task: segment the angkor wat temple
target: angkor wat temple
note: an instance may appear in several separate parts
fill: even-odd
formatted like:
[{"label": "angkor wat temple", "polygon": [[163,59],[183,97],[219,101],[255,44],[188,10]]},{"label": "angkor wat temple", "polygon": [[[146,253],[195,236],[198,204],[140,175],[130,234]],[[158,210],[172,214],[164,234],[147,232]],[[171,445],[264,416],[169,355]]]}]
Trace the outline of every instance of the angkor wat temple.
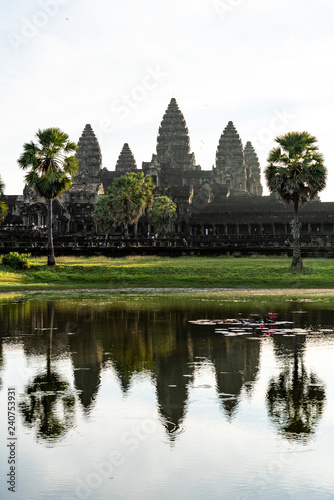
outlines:
[{"label": "angkor wat temple", "polygon": [[[215,164],[211,170],[202,170],[201,166],[196,164],[195,155],[191,152],[189,135],[185,120],[176,100],[172,98],[163,117],[158,131],[156,152],[152,156],[151,161],[144,162],[139,170],[128,143],[124,144],[114,170],[103,169],[101,149],[91,126],[87,124],[79,140],[77,157],[80,168],[71,188],[54,202],[54,234],[92,236],[102,234],[92,218],[94,203],[99,195],[103,195],[114,179],[128,172],[143,172],[151,175],[156,186],[155,194],[169,196],[177,205],[178,218],[170,229],[170,235],[186,237],[241,237],[260,236],[279,241],[290,235],[290,222],[292,218],[292,207],[287,207],[275,196],[263,196],[259,160],[251,143],[243,144],[233,123],[229,121],[221,135],[217,147]],[[22,195],[5,197],[10,209],[3,226],[27,229],[46,226],[46,204],[32,189],[26,186]],[[325,238],[328,243],[333,235],[334,203],[323,203],[318,200],[305,205],[301,213],[303,225],[302,234],[309,237]],[[138,224],[138,236],[145,237],[154,230],[145,215]]]}]

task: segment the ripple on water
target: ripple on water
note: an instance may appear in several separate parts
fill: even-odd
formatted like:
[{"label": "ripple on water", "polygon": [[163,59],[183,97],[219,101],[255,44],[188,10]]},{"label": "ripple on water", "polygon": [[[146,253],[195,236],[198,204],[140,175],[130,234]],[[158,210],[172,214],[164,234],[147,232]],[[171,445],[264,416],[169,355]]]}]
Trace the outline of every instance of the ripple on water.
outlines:
[{"label": "ripple on water", "polygon": [[[168,438],[169,438],[168,442],[173,441],[175,441],[178,437],[184,433],[186,429],[183,425],[175,424],[174,422],[168,421],[164,421],[164,426],[167,432]],[[165,439],[164,442],[166,442]]]}]

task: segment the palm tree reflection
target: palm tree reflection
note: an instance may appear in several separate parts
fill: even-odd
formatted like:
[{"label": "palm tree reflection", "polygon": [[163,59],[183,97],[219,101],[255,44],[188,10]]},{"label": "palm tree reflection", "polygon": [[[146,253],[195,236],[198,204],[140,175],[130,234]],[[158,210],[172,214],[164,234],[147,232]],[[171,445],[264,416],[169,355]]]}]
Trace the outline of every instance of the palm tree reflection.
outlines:
[{"label": "palm tree reflection", "polygon": [[270,381],[267,393],[267,405],[269,416],[281,435],[286,438],[306,442],[315,433],[316,427],[322,415],[326,398],[324,385],[316,374],[307,372],[304,364],[305,338],[298,337],[276,337],[274,341],[276,354],[279,358],[283,360],[283,369],[277,377],[273,377]]},{"label": "palm tree reflection", "polygon": [[46,373],[36,375],[31,382],[26,386],[25,391],[26,397],[20,402],[19,407],[25,423],[31,428],[35,427],[38,439],[48,440],[50,442],[55,441],[63,437],[70,428],[73,427],[74,419],[74,415],[75,397],[70,388],[70,384],[53,371],[51,366],[52,354],[53,331],[54,311],[54,304],[52,301],[51,306],[49,337],[47,352],[47,358]]},{"label": "palm tree reflection", "polygon": [[26,399],[20,403],[20,409],[26,423],[30,427],[36,427],[38,439],[46,439],[50,441],[54,441],[62,437],[73,425],[75,398],[73,394],[69,393],[69,384],[61,379],[57,373],[45,373],[47,374],[37,375],[33,380],[26,388]]}]

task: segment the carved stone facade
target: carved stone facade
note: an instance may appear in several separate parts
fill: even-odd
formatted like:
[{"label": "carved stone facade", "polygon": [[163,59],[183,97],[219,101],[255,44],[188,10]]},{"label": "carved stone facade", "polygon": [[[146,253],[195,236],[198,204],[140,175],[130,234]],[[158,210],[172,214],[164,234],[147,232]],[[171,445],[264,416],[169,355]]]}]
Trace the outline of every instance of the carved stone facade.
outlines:
[{"label": "carved stone facade", "polygon": [[[215,234],[253,234],[251,226],[256,219],[256,233],[267,231],[267,234],[276,234],[274,226],[271,233],[269,229],[271,213],[274,224],[279,223],[280,213],[287,233],[287,209],[273,196],[263,197],[259,160],[251,143],[247,142],[244,148],[240,137],[232,121],[228,122],[219,139],[217,147],[215,164],[211,170],[202,170],[201,166],[196,164],[195,155],[191,152],[188,128],[176,101],[173,97],[164,114],[158,131],[156,151],[149,162],[144,162],[139,170],[129,145],[125,143],[120,153],[114,171],[102,167],[102,156],[100,146],[91,126],[87,123],[79,140],[77,156],[80,168],[71,188],[54,202],[54,229],[57,233],[94,235],[98,230],[92,216],[95,202],[98,196],[103,195],[116,178],[127,172],[143,172],[152,176],[156,195],[168,195],[178,206],[178,218],[174,226],[170,228],[172,233],[181,235]],[[46,206],[44,200],[38,197],[31,188],[25,187],[23,196],[10,196],[6,199],[11,209],[5,223],[25,226],[26,227],[46,225]],[[143,217],[140,222],[138,234],[146,235],[150,229],[149,222]]]},{"label": "carved stone facade", "polygon": [[260,167],[259,160],[255,151],[250,141],[248,141],[245,146],[244,153],[246,168],[247,179],[246,184],[246,188],[249,194],[260,196],[262,196],[263,192],[261,181],[260,172]]},{"label": "carved stone facade", "polygon": [[172,98],[162,120],[157,139],[157,151],[156,158],[159,163],[169,168],[177,169],[179,168],[188,170],[192,170],[196,169],[195,155],[190,152],[190,141],[185,120],[176,102],[175,98]]},{"label": "carved stone facade", "polygon": [[121,174],[122,175],[127,172],[133,172],[137,170],[137,167],[135,159],[127,143],[125,143],[119,156],[116,165],[115,170],[116,172]]},{"label": "carved stone facade", "polygon": [[80,166],[77,176],[75,177],[74,184],[84,184],[88,181],[90,183],[98,183],[100,180],[100,176],[102,168],[102,155],[98,141],[92,129],[91,125],[87,124],[79,140],[78,145],[77,159]]},{"label": "carved stone facade", "polygon": [[63,209],[63,214],[66,218],[59,231],[63,233],[65,225],[65,231],[70,233],[91,232],[95,231],[96,227],[92,217],[95,202],[98,196],[104,194],[103,182],[101,182],[102,164],[102,156],[100,147],[97,139],[90,125],[87,123],[78,143],[77,159],[80,167],[76,176],[70,189],[61,195],[58,199]]},{"label": "carved stone facade", "polygon": [[[53,201],[53,225],[55,233],[84,233],[94,232],[96,228],[92,216],[95,202],[98,196],[104,194],[104,189],[101,181],[102,169],[102,156],[98,141],[90,125],[86,125],[78,143],[77,157],[80,167],[70,189]],[[4,223],[11,224],[21,225],[27,228],[35,227],[41,229],[47,224],[47,210],[45,200],[36,194],[33,188],[26,185],[22,196],[10,197],[10,212]]]},{"label": "carved stone facade", "polygon": [[188,209],[195,208],[206,203],[236,195],[255,196],[262,195],[262,189],[259,163],[252,145],[248,142],[244,152],[242,142],[231,120],[227,125],[220,137],[216,154],[216,163],[212,171],[202,170],[200,166],[196,164],[194,153],[191,153],[188,129],[183,115],[179,109],[176,101],[173,97],[163,117],[159,130],[156,154],[153,154],[151,162],[143,162],[143,172],[152,176],[157,187],[157,192],[166,194],[175,200],[175,192],[180,196],[180,187],[182,187],[183,195],[183,202],[188,204]]},{"label": "carved stone facade", "polygon": [[220,137],[216,154],[216,166],[214,170],[215,178],[216,182],[226,186],[227,197],[233,194],[247,194],[246,185],[247,180],[245,159],[241,140],[234,126],[232,121],[230,121],[224,130]]},{"label": "carved stone facade", "polygon": [[151,175],[157,188],[155,193],[168,195],[175,203],[180,202],[180,196],[189,203],[193,185],[191,177],[192,173],[198,173],[201,169],[196,163],[194,154],[190,152],[190,141],[185,120],[182,113],[179,109],[175,98],[172,98],[168,107],[164,115],[158,132],[156,153],[153,154],[150,162],[143,162],[142,168],[145,175]]}]

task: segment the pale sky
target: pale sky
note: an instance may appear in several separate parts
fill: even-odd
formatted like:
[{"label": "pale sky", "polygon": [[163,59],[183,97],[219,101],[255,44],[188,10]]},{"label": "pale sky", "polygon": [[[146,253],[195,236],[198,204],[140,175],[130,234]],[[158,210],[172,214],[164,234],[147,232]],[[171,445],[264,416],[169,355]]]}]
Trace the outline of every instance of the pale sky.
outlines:
[{"label": "pale sky", "polygon": [[192,151],[204,171],[212,168],[220,135],[231,119],[244,144],[250,139],[259,157],[262,173],[266,166],[266,159],[276,136],[291,131],[307,131],[317,137],[320,150],[324,155],[329,174],[327,187],[321,194],[322,201],[334,201],[334,68],[334,0],[121,0],[13,0],[2,3],[0,12],[1,40],[1,139],[0,174],[6,186],[5,194],[22,194],[25,173],[16,165],[24,143],[31,141],[39,128],[58,127],[67,133],[74,142],[78,141],[86,123],[90,123],[99,139],[104,167],[113,170],[124,142],[128,143],[140,168],[143,161],[149,161],[156,150],[156,140],[160,123],[171,98],[175,97],[187,123]]}]

